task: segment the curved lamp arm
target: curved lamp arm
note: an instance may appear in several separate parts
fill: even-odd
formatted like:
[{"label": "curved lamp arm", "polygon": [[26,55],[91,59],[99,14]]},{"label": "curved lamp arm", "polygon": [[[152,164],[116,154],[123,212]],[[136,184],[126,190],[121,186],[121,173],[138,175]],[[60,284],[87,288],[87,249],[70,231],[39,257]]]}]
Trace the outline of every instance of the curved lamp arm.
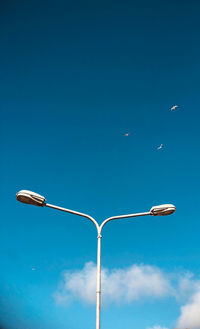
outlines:
[{"label": "curved lamp arm", "polygon": [[100,233],[101,233],[103,226],[108,222],[112,220],[127,218],[133,217],[137,217],[142,216],[151,215],[151,213],[149,212],[144,212],[142,213],[129,214],[125,215],[113,216],[108,218],[101,223],[100,228]]},{"label": "curved lamp arm", "polygon": [[89,215],[79,212],[72,210],[57,206],[51,204],[45,203],[44,205],[47,207],[51,208],[65,212],[77,215],[83,217],[87,218],[92,221],[95,225],[97,229],[97,232],[99,232],[99,225],[95,219]]}]

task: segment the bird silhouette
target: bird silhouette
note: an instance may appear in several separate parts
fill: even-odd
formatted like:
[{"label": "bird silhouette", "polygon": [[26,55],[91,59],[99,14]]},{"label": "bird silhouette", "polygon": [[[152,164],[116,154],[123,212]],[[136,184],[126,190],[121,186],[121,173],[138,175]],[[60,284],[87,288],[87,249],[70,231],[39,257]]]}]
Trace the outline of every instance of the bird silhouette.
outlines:
[{"label": "bird silhouette", "polygon": [[177,105],[175,105],[171,107],[170,110],[171,111],[173,111],[180,106]]},{"label": "bird silhouette", "polygon": [[159,144],[161,145],[158,147],[157,146],[157,150],[159,150],[163,148],[163,144]]}]

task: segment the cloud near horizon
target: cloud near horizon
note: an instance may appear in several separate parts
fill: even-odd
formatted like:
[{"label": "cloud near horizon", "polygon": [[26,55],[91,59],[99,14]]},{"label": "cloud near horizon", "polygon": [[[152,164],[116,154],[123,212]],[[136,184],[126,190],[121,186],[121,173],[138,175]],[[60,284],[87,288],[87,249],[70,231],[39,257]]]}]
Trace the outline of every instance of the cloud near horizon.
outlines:
[{"label": "cloud near horizon", "polygon": [[177,328],[182,329],[188,328],[193,329],[199,329],[200,327],[200,289],[199,287],[199,291],[193,294],[189,300],[189,302],[183,306],[181,308],[181,314],[177,322]]},{"label": "cloud near horizon", "polygon": [[[110,269],[102,268],[102,305],[115,304],[130,303],[137,300],[145,299],[149,297],[158,299],[170,297],[174,297],[179,305],[183,304],[180,308],[180,315],[177,320],[176,325],[177,329],[186,329],[184,328],[196,329],[200,329],[200,280],[195,280],[194,276],[191,272],[179,273],[172,273],[166,274],[157,267],[143,264],[140,265],[134,264],[132,266],[122,269]],[[63,272],[61,281],[57,290],[53,295],[56,303],[62,305],[66,305],[74,301],[78,301],[83,303],[92,304],[96,304],[96,264],[92,262],[87,262],[81,270],[68,270]],[[154,325],[145,329],[167,329],[169,328],[158,325]]]},{"label": "cloud near horizon", "polygon": [[[166,275],[157,268],[158,267],[147,265],[135,265],[135,264],[125,269],[116,269],[110,270],[102,267],[102,303],[105,304],[113,303],[117,304],[124,303],[129,303],[135,300],[148,297],[161,298],[168,296],[174,295],[174,291]],[[65,271],[62,276],[62,280],[58,289],[54,295],[55,300],[59,304],[65,304],[75,300],[91,304],[95,304],[96,300],[96,265],[92,262],[87,262],[81,270],[75,271]]]}]

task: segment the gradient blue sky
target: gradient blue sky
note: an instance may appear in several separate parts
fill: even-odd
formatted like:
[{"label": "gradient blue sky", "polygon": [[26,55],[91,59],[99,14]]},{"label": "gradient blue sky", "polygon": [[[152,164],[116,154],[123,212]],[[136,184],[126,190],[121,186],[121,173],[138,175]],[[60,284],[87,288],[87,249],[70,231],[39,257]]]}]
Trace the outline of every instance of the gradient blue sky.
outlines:
[{"label": "gradient blue sky", "polygon": [[[109,270],[130,268],[133,264],[156,267],[168,277],[184,277],[185,273],[192,272],[197,283],[200,277],[199,251],[199,192],[200,172],[199,136],[200,28],[200,3],[194,0],[188,1],[62,1],[2,1],[0,5],[0,34],[1,50],[0,55],[1,163],[0,277],[0,325],[6,329],[91,329],[95,327],[95,305],[88,305],[86,301],[73,300],[65,306],[56,303],[55,294],[62,280],[63,271],[82,271],[86,262],[96,262],[96,231],[90,222],[81,218],[49,209],[43,209],[18,203],[15,198],[16,191],[23,189],[29,189],[46,196],[48,202],[90,214],[100,222],[107,217],[131,212],[148,211],[154,204],[173,203],[177,206],[177,213],[169,217],[130,219],[112,222],[104,228],[102,246],[102,265]],[[102,312],[102,329],[144,329],[159,325],[170,329],[174,328],[180,315],[180,308],[190,300],[169,296],[159,299],[150,296],[122,304],[104,306]],[[181,107],[170,113],[170,107],[177,104]],[[160,151],[156,149],[162,142],[164,146]],[[128,132],[132,133],[128,137],[122,136]]]}]

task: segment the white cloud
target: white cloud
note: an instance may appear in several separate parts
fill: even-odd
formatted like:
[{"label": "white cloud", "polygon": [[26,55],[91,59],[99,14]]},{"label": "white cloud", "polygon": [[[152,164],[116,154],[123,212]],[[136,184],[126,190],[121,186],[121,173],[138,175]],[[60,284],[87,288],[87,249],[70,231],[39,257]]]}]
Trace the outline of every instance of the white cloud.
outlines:
[{"label": "white cloud", "polygon": [[161,325],[155,325],[152,327],[145,328],[148,329],[168,329],[168,328],[160,326]]},{"label": "white cloud", "polygon": [[[175,326],[179,329],[183,329],[187,328],[194,329],[200,329],[200,280],[195,279],[193,274],[189,272],[181,273],[170,273],[167,275],[157,267],[148,265],[133,265],[124,269],[111,269],[102,268],[102,298],[103,304],[113,303],[118,304],[125,303],[129,303],[133,301],[150,297],[153,298],[160,298],[172,296],[176,298],[178,304],[182,305],[180,308],[180,315]],[[59,304],[66,304],[72,301],[79,301],[90,304],[95,304],[96,300],[96,265],[92,262],[88,262],[84,265],[83,269],[63,272],[62,279],[57,290],[54,295],[55,301]],[[168,328],[158,325],[154,325],[145,329],[168,329]]]},{"label": "white cloud", "polygon": [[[110,302],[115,303],[129,302],[143,298],[149,297],[160,298],[174,294],[173,289],[165,274],[156,267],[145,265],[133,265],[125,269],[116,269],[110,270],[103,268],[102,271],[102,301],[106,304]],[[94,304],[96,300],[96,265],[92,262],[87,262],[82,270],[74,271],[65,271],[63,274],[63,278],[58,289],[54,295],[56,302],[60,304],[67,303],[73,300],[77,300],[91,304]]]},{"label": "white cloud", "polygon": [[182,301],[185,299],[187,299],[196,292],[199,291],[200,291],[200,282],[199,280],[195,280],[193,273],[189,272],[187,272],[178,276],[178,282],[176,296],[178,300]]},{"label": "white cloud", "polygon": [[181,314],[177,322],[177,327],[180,329],[190,328],[191,329],[199,329],[200,327],[200,290],[197,292],[193,294],[195,295],[192,296],[187,304],[181,307]]}]

